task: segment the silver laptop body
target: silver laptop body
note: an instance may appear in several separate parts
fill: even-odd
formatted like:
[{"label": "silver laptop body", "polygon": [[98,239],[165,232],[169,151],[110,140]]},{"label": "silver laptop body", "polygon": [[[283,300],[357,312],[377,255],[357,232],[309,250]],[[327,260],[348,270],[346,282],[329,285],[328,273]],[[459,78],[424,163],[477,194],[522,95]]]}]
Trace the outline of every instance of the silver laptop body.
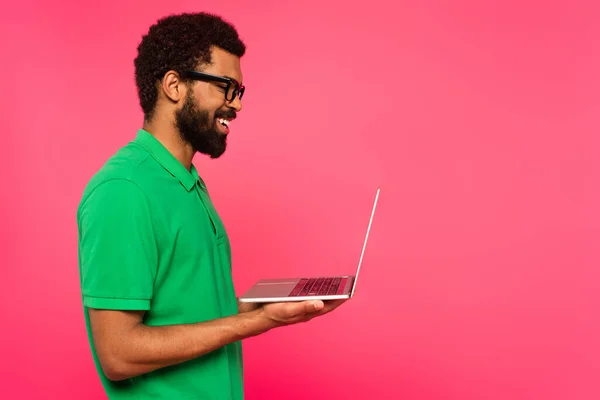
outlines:
[{"label": "silver laptop body", "polygon": [[376,194],[356,273],[354,276],[338,276],[312,277],[280,279],[261,279],[238,299],[241,302],[260,303],[298,301],[311,300],[324,300],[347,299],[353,297],[355,290],[368,239],[380,191],[378,187]]}]

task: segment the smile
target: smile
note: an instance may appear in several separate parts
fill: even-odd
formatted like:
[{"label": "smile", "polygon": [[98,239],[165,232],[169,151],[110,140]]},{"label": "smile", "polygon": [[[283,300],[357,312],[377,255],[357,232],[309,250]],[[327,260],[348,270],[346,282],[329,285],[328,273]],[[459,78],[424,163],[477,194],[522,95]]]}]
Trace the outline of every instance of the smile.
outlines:
[{"label": "smile", "polygon": [[218,118],[217,121],[218,122],[225,127],[229,127],[230,120],[225,119],[221,118]]},{"label": "smile", "polygon": [[221,118],[217,118],[216,121],[218,122],[217,126],[218,128],[217,129],[221,131],[224,134],[228,134],[230,131],[229,125],[231,121],[231,119]]}]

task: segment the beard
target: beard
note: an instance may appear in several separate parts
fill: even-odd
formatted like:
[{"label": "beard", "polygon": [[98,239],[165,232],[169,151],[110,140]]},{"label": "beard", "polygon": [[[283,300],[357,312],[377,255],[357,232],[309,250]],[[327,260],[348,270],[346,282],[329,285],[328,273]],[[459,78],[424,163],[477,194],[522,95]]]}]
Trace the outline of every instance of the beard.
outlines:
[{"label": "beard", "polygon": [[210,158],[215,159],[221,156],[225,152],[227,136],[217,130],[217,118],[228,116],[232,112],[222,112],[219,114],[215,113],[215,117],[211,120],[208,110],[203,110],[195,106],[194,98],[191,91],[189,91],[182,109],[175,112],[175,123],[180,135],[182,139],[190,144],[195,151],[208,155]]}]

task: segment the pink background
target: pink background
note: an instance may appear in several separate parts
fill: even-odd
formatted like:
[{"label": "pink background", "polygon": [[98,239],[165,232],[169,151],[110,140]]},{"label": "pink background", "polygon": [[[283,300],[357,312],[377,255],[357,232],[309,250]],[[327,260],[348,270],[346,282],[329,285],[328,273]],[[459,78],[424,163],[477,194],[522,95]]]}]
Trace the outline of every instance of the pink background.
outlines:
[{"label": "pink background", "polygon": [[1,340],[0,397],[26,399],[105,399],[94,368],[85,334],[78,282],[75,212],[84,185],[105,159],[134,136],[142,121],[133,80],[133,59],[140,36],[156,19],[168,13],[199,10],[218,12],[234,22],[250,49],[242,64],[248,91],[240,118],[233,124],[228,153],[219,161],[195,158],[231,234],[236,284],[241,292],[262,276],[354,272],[376,186],[383,188],[356,297],[333,315],[304,325],[277,330],[245,342],[247,399],[256,399],[553,399],[600,399],[599,205],[600,11],[597,2],[557,1],[350,2],[342,1],[173,1],[37,2],[19,0],[0,10],[2,166],[0,305]]}]

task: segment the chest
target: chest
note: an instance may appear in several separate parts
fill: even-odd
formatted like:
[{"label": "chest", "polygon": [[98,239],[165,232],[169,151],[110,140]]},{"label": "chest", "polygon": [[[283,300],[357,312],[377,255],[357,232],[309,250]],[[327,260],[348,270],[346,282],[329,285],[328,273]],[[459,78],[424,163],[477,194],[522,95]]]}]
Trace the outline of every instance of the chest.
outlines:
[{"label": "chest", "polygon": [[178,323],[204,320],[232,314],[236,311],[235,294],[231,274],[231,252],[229,240],[222,221],[207,193],[199,187],[189,191],[179,191],[175,197],[171,191],[160,196],[163,213],[158,223],[157,245],[159,256],[159,264],[155,283],[152,310],[147,316],[154,322],[174,322]]}]

